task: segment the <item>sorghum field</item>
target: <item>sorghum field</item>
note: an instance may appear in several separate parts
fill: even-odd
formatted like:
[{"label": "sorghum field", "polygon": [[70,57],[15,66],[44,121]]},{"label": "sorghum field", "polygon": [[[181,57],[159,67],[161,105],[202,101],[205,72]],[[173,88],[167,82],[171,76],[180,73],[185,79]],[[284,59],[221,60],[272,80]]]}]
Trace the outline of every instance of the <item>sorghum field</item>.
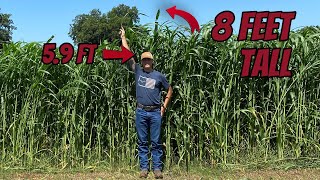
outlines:
[{"label": "sorghum field", "polygon": [[[188,172],[195,163],[205,166],[258,166],[262,164],[288,161],[320,164],[320,27],[307,27],[291,31],[289,41],[252,42],[248,41],[238,42],[236,34],[226,42],[214,42],[211,37],[212,24],[203,25],[200,33],[190,34],[187,28],[155,23],[151,25],[125,29],[130,48],[136,55],[137,60],[144,50],[150,50],[156,57],[156,69],[165,73],[174,90],[173,98],[164,117],[162,134],[165,152],[164,161],[166,170],[175,167],[185,168]],[[43,43],[29,43],[17,42],[3,45],[0,56],[0,160],[1,168],[20,168],[45,169],[49,167],[61,169],[76,168],[93,168],[102,166],[109,167],[121,165],[130,169],[138,168],[137,145],[135,130],[135,85],[133,73],[119,61],[106,61],[102,59],[101,52],[103,48],[119,49],[119,40],[112,44],[105,42],[101,44],[92,65],[82,64],[76,65],[74,59],[67,64],[46,65],[41,62]],[[241,48],[278,48],[293,47],[289,68],[293,74],[292,78],[240,78],[243,59]]]}]

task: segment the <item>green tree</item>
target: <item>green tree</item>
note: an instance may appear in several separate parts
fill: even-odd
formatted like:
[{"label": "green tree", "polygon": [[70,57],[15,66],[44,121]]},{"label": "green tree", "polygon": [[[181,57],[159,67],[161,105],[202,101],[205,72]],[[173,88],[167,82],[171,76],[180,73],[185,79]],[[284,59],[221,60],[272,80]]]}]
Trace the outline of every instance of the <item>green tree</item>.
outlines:
[{"label": "green tree", "polygon": [[83,14],[76,16],[70,28],[69,35],[75,43],[95,43],[97,44],[104,40],[108,40],[111,41],[119,36],[118,33],[121,25],[128,27],[132,27],[134,24],[139,22],[138,11],[136,7],[131,8],[123,4],[118,5],[120,6],[115,7],[110,11],[106,13],[101,13],[101,11],[97,9],[93,9],[89,14]]},{"label": "green tree", "polygon": [[12,20],[10,19],[11,15],[12,14],[1,13],[0,11],[0,44],[4,42],[8,42],[12,40],[12,31],[17,29],[16,28],[16,27],[12,25],[14,24]]},{"label": "green tree", "polygon": [[119,33],[120,26],[122,25],[125,27],[130,27],[134,26],[134,24],[138,23],[140,19],[138,15],[138,9],[135,7],[130,8],[130,7],[123,4],[120,5],[114,8],[109,12],[107,14],[107,18],[109,19],[108,28],[108,32],[109,34],[108,39],[112,38],[111,39],[119,37],[118,33]]}]

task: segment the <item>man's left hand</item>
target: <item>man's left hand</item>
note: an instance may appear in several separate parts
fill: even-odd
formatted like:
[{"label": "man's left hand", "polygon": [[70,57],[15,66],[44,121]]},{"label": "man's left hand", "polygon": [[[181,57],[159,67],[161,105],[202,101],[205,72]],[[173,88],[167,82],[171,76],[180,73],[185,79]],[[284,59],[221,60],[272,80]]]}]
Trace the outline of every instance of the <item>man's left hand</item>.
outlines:
[{"label": "man's left hand", "polygon": [[165,112],[165,109],[162,105],[161,108],[161,115],[162,117]]}]

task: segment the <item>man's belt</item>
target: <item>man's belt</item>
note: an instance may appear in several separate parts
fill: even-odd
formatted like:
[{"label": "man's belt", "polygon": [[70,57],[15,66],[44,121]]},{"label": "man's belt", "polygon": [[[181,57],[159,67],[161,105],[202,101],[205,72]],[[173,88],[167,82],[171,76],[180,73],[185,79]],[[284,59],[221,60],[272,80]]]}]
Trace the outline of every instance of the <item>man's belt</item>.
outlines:
[{"label": "man's belt", "polygon": [[141,109],[148,111],[153,111],[161,107],[160,105],[150,106],[146,106],[139,103],[137,103],[137,107],[139,108],[143,108]]}]

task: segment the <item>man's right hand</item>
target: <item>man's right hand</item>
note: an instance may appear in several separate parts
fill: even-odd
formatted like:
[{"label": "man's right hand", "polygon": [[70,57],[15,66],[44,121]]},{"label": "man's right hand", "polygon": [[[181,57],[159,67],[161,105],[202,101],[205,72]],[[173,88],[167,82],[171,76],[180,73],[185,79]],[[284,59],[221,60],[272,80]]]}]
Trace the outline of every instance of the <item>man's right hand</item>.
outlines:
[{"label": "man's right hand", "polygon": [[[119,34],[121,38],[122,44],[124,47],[130,51],[130,49],[127,43],[127,41],[125,37],[125,31],[123,27],[121,25],[121,28]],[[133,71],[135,71],[135,63],[134,58],[132,58],[128,61],[130,66]]]},{"label": "man's right hand", "polygon": [[119,32],[121,39],[125,38],[125,31],[123,27],[121,26],[120,32]]}]

